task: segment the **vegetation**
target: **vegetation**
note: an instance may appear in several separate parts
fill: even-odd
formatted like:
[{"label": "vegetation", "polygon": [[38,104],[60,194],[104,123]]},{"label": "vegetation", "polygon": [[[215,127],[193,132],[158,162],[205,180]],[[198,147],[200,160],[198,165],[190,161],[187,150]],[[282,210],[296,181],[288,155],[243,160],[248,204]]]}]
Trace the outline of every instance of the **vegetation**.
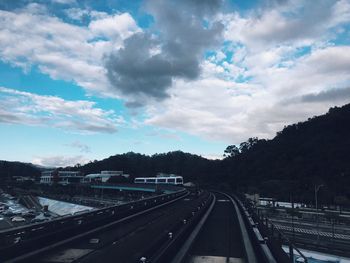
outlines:
[{"label": "vegetation", "polygon": [[1,161],[0,159],[0,177],[2,182],[9,180],[14,176],[22,176],[26,177],[27,176],[31,177],[35,177],[40,175],[40,169],[31,164],[17,162]]},{"label": "vegetation", "polygon": [[[307,121],[287,126],[271,140],[260,140],[256,138],[251,138],[237,146],[232,144],[226,148],[223,160],[208,160],[199,156],[178,151],[150,156],[131,152],[123,154],[119,154],[100,161],[94,161],[82,166],[60,168],[70,170],[80,170],[84,174],[95,173],[104,170],[121,170],[133,177],[142,176],[153,176],[160,172],[182,175],[186,181],[193,181],[210,185],[225,182],[229,183],[234,188],[247,192],[258,192],[263,195],[286,200],[293,198],[295,202],[302,201],[313,202],[315,185],[323,185],[319,191],[319,200],[323,203],[349,205],[350,193],[350,104],[339,108],[331,108],[327,114],[312,118]],[[12,175],[27,175],[36,176],[40,173],[39,169],[27,164],[4,162],[0,162],[1,177],[8,177]]]},{"label": "vegetation", "polygon": [[287,126],[272,140],[260,140],[253,138],[239,146],[239,152],[230,153],[231,146],[227,148],[228,156],[223,162],[223,166],[230,175],[230,182],[251,191],[257,189],[264,195],[288,198],[293,196],[295,200],[314,200],[314,185],[324,185],[320,190],[321,201],[329,203],[338,203],[347,204],[350,197],[350,115],[350,103],[340,108],[331,108],[327,114],[309,119],[308,121]]}]

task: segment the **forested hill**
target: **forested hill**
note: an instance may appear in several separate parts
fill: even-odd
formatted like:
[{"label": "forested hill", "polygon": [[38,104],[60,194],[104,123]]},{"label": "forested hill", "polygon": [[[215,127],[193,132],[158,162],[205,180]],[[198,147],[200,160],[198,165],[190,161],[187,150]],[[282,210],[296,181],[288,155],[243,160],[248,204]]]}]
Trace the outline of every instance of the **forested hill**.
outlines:
[{"label": "forested hill", "polygon": [[232,156],[225,159],[222,165],[231,176],[230,180],[233,185],[238,184],[258,189],[270,195],[274,194],[278,196],[293,196],[300,199],[312,199],[315,185],[323,184],[321,197],[329,201],[335,196],[350,196],[350,103],[340,108],[331,108],[327,114],[312,118],[307,121],[285,127],[274,139],[268,141],[264,140],[251,139],[237,147],[231,146],[227,148],[226,154]]},{"label": "forested hill", "polygon": [[179,151],[169,152],[170,153],[156,154],[151,156],[130,152],[128,153],[115,155],[103,160],[91,162],[80,167],[73,167],[67,169],[77,169],[81,171],[85,174],[92,173],[98,173],[102,170],[121,170],[133,176],[131,177],[150,176],[155,176],[156,174],[161,172],[166,173],[172,173],[184,176],[188,182],[188,180],[208,180],[210,176],[212,176],[218,172],[215,168],[219,166],[220,161],[211,161],[199,156]]},{"label": "forested hill", "polygon": [[0,159],[0,177],[2,181],[6,180],[13,176],[28,176],[32,177],[39,176],[40,174],[40,169],[31,164],[18,162],[2,161]]},{"label": "forested hill", "polygon": [[[246,191],[259,192],[266,196],[274,196],[278,197],[310,200],[314,199],[314,185],[324,185],[320,190],[320,199],[331,203],[336,196],[342,196],[336,198],[350,199],[350,104],[339,108],[331,108],[327,114],[312,118],[307,121],[287,126],[271,140],[260,140],[256,138],[250,138],[247,142],[243,142],[239,146],[231,145],[224,151],[227,157],[223,160],[208,160],[200,156],[178,151],[161,154],[157,154],[150,156],[131,152],[112,156],[104,160],[91,162],[82,166],[60,168],[70,170],[81,170],[83,174],[96,173],[102,170],[121,170],[134,176],[153,176],[160,172],[173,173],[184,176],[185,181],[198,181],[213,184],[220,182],[229,182],[232,186]],[[0,174],[2,178],[15,175],[38,175],[41,171],[31,165],[14,162],[8,162],[0,161]]]}]

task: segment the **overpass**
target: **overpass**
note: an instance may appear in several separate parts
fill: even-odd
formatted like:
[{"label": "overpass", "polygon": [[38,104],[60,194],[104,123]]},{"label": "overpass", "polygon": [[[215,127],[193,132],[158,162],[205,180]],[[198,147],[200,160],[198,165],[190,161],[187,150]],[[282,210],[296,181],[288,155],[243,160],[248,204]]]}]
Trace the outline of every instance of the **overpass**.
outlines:
[{"label": "overpass", "polygon": [[279,262],[293,262],[273,240],[268,239],[260,231],[249,212],[237,197],[219,192],[211,192],[199,190],[191,191],[181,188],[174,192],[162,194],[121,205],[117,205],[79,214],[57,218],[47,222],[34,224],[0,231],[0,262],[98,262],[194,262],[250,262],[254,263]]}]

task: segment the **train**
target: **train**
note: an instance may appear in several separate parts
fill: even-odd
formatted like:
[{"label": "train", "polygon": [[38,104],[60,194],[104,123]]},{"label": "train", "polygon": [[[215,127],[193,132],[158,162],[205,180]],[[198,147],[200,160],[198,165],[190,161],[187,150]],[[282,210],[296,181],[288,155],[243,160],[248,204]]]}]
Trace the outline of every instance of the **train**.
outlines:
[{"label": "train", "polygon": [[151,184],[166,184],[179,185],[183,185],[183,177],[181,176],[161,176],[157,177],[138,177],[134,179],[134,183]]}]

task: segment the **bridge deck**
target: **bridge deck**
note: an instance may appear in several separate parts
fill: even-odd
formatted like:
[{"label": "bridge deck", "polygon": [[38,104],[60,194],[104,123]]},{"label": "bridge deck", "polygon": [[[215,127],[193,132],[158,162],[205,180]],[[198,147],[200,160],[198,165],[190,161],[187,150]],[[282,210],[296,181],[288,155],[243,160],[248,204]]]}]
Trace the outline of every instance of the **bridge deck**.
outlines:
[{"label": "bridge deck", "polygon": [[[228,258],[233,262],[242,262],[241,260],[244,256],[244,250],[239,227],[236,215],[231,202],[227,197],[221,194],[216,194],[217,199],[213,210],[207,220],[190,253],[192,256],[190,262],[199,262],[198,259],[205,263],[207,259],[211,262],[219,262],[222,260]],[[213,256],[209,259],[206,256]]]}]

